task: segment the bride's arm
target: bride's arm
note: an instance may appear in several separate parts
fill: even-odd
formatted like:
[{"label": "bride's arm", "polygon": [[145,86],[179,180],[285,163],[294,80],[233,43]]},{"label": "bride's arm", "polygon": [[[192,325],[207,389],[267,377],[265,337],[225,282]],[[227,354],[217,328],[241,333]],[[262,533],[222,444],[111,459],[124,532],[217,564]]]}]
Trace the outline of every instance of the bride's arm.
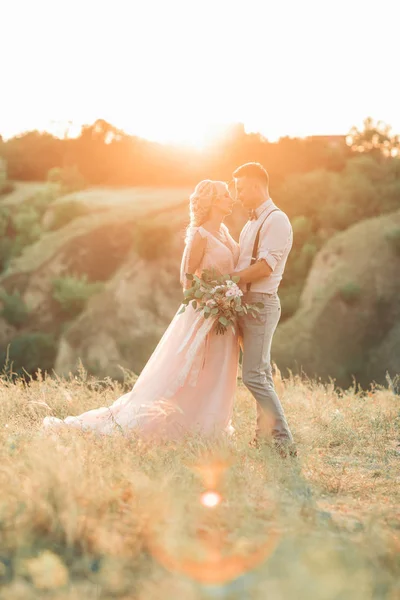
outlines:
[{"label": "bride's arm", "polygon": [[181,283],[184,289],[190,287],[191,282],[188,281],[185,276],[187,274],[194,274],[200,265],[203,259],[208,238],[200,236],[202,235],[197,231],[191,240],[187,243],[183,254],[181,266]]}]

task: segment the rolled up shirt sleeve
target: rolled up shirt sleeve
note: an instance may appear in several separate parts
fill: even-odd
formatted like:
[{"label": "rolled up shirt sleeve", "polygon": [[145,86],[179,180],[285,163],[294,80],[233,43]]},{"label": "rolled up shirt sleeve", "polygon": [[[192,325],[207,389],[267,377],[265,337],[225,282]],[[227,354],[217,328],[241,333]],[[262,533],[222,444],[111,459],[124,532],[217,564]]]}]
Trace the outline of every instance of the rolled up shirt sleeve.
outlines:
[{"label": "rolled up shirt sleeve", "polygon": [[257,258],[259,260],[265,260],[273,272],[288,246],[291,243],[293,234],[290,222],[286,215],[281,213],[272,215],[269,222],[261,229],[260,236],[259,250]]}]

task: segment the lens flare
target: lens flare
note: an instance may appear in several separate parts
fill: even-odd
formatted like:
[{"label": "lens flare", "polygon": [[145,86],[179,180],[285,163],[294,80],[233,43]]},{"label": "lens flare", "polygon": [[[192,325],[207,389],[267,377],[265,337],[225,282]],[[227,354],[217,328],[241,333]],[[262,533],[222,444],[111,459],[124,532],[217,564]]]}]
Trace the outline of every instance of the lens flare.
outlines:
[{"label": "lens flare", "polygon": [[200,498],[200,501],[202,505],[209,508],[213,508],[220,504],[222,500],[222,499],[221,495],[217,492],[213,491],[207,491],[202,494]]}]

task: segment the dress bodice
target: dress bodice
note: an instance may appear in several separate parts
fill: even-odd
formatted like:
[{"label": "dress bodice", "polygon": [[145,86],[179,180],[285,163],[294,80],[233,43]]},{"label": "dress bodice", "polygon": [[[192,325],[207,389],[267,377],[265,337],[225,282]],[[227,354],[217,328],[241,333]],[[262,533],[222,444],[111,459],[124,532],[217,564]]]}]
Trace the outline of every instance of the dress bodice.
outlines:
[{"label": "dress bodice", "polygon": [[199,232],[202,237],[207,239],[205,251],[202,261],[196,271],[196,275],[200,275],[203,270],[214,268],[223,274],[231,273],[235,268],[239,258],[239,245],[231,236],[227,227],[222,225],[225,236],[225,242],[221,241],[203,227],[192,227],[188,230],[185,249],[183,254],[181,266],[181,274],[180,279],[183,286],[184,284],[184,277],[186,270],[192,240],[196,232]]}]

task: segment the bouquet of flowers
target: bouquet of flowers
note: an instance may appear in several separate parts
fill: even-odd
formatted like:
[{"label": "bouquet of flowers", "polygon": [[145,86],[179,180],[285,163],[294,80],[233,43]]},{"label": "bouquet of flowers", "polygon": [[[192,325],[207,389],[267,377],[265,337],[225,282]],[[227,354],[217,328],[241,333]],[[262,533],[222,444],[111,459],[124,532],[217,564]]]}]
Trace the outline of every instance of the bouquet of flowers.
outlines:
[{"label": "bouquet of flowers", "polygon": [[235,333],[235,325],[237,321],[237,317],[249,313],[254,316],[265,306],[261,303],[250,304],[242,302],[243,293],[238,286],[239,277],[218,274],[215,270],[204,270],[200,277],[186,273],[187,280],[191,281],[191,287],[184,292],[184,298],[181,309],[178,314],[182,314],[190,303],[197,312],[202,312],[204,319],[210,318],[215,320],[215,328],[217,334],[224,334],[230,325]]}]

